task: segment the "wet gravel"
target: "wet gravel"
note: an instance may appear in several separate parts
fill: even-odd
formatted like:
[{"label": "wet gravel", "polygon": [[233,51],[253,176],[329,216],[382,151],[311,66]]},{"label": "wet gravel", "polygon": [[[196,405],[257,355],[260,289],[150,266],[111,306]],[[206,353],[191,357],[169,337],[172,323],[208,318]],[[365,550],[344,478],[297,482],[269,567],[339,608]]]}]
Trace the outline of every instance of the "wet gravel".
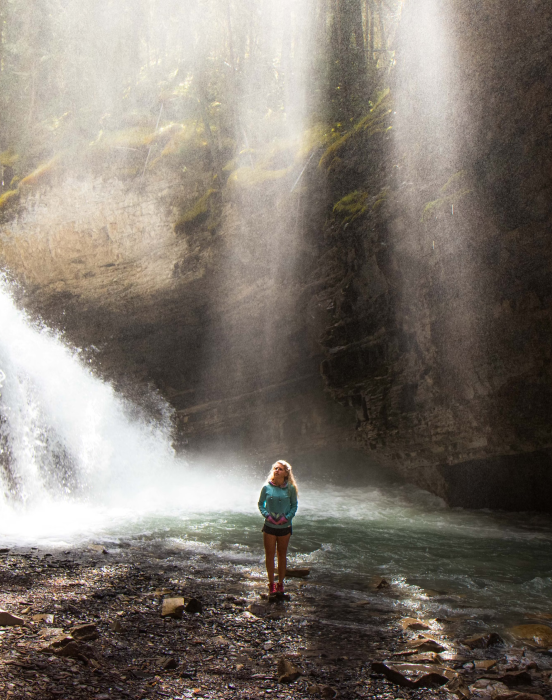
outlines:
[{"label": "wet gravel", "polygon": [[[496,658],[499,669],[526,669],[530,679],[525,686],[507,690],[509,694],[527,692],[552,699],[549,682],[551,656],[528,649],[505,646],[473,651],[457,643],[455,621],[434,623],[435,629],[423,632],[448,647],[439,662],[454,670],[458,678],[448,686],[414,689],[399,686],[373,670],[371,662],[398,658],[421,633],[401,627],[400,620],[409,614],[408,605],[391,587],[360,591],[344,591],[291,578],[285,600],[271,602],[266,595],[266,580],[260,568],[229,564],[213,556],[163,551],[158,547],[121,545],[114,547],[100,545],[68,551],[23,549],[0,552],[0,608],[23,620],[23,625],[0,627],[0,697],[75,700],[79,698],[111,699],[198,698],[376,698],[380,700],[403,698],[500,698],[500,687],[475,689],[473,685],[485,672],[475,669],[474,659]],[[202,612],[184,612],[180,620],[161,616],[163,598],[180,596],[201,601]],[[301,673],[293,682],[279,682],[277,666],[283,656]],[[71,630],[86,623],[95,625],[89,638],[72,641]]]}]

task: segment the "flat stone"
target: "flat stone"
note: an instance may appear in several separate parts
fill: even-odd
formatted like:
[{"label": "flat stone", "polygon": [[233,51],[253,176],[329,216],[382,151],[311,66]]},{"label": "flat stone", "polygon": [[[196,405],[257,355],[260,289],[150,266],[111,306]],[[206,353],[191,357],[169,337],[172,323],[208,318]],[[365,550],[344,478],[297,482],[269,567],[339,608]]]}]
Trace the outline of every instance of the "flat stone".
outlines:
[{"label": "flat stone", "polygon": [[120,633],[124,631],[124,627],[123,626],[119,620],[115,620],[110,626],[110,630],[116,633]]},{"label": "flat stone", "polygon": [[182,618],[183,610],[184,612],[185,602],[183,597],[175,597],[171,598],[165,598],[163,601],[161,614],[163,618],[169,616],[178,619]]},{"label": "flat stone", "polygon": [[86,623],[73,627],[70,631],[71,635],[75,640],[82,641],[91,641],[97,639],[99,636],[99,634],[95,624],[90,623]]},{"label": "flat stone", "polygon": [[539,694],[512,692],[506,693],[502,693],[495,696],[494,700],[545,700],[543,696]]},{"label": "flat stone", "polygon": [[372,662],[372,668],[374,672],[384,675],[387,679],[396,684],[405,687],[413,689],[436,687],[444,685],[458,676],[455,672],[449,669],[418,664],[394,664],[387,662]]},{"label": "flat stone", "polygon": [[498,680],[506,685],[506,686],[511,687],[522,685],[531,685],[532,681],[532,677],[528,671],[523,670],[521,671],[513,672],[509,672],[499,677]]},{"label": "flat stone", "polygon": [[75,641],[72,641],[62,647],[57,653],[59,656],[64,657],[75,658],[84,662],[84,663],[88,663],[88,657],[85,652],[91,655],[91,649],[85,645],[82,645]]},{"label": "flat stone", "polygon": [[38,632],[38,636],[46,639],[50,639],[55,638],[59,636],[64,635],[64,632],[62,628],[43,628]]},{"label": "flat stone", "polygon": [[153,595],[156,597],[161,597],[168,596],[172,597],[174,593],[175,592],[171,589],[165,588],[158,588],[153,591]]},{"label": "flat stone", "polygon": [[108,554],[108,552],[103,545],[97,544],[91,544],[87,547],[91,550],[95,552],[104,554]]},{"label": "flat stone", "polygon": [[435,640],[428,638],[424,638],[420,640],[417,640],[408,645],[416,650],[418,652],[432,652],[439,653],[445,651],[447,648]]},{"label": "flat stone", "polygon": [[211,642],[218,646],[225,646],[229,645],[229,640],[221,636],[216,636],[211,639]]},{"label": "flat stone", "polygon": [[61,633],[54,638],[49,640],[48,642],[42,649],[43,652],[50,653],[54,652],[55,653],[59,652],[63,647],[75,641],[72,636]]},{"label": "flat stone", "polygon": [[497,664],[497,660],[476,660],[473,662],[476,670],[477,669],[488,670],[493,668]]},{"label": "flat stone", "polygon": [[0,611],[0,626],[21,626],[25,624],[25,620],[10,613],[6,611]]},{"label": "flat stone", "polygon": [[427,624],[420,620],[415,618],[403,618],[399,623],[404,630],[408,629],[415,630],[427,630],[431,628]]},{"label": "flat stone", "polygon": [[53,624],[54,620],[54,615],[52,614],[48,614],[40,613],[32,616],[32,620],[36,622],[44,621],[45,623],[49,624]]},{"label": "flat stone", "polygon": [[510,628],[509,632],[517,638],[543,648],[548,648],[552,647],[552,629],[546,625],[536,624],[527,624],[525,625],[521,625]]},{"label": "flat stone", "polygon": [[191,598],[188,602],[185,607],[185,611],[188,613],[203,613],[203,606],[200,600],[195,598]]},{"label": "flat stone", "polygon": [[268,612],[267,606],[257,603],[253,603],[247,607],[247,612],[255,616],[260,617],[265,616]]},{"label": "flat stone", "polygon": [[484,635],[476,635],[460,640],[462,644],[472,649],[484,649],[492,646],[505,644],[503,640],[495,631]]},{"label": "flat stone", "polygon": [[161,665],[164,670],[175,670],[178,666],[178,660],[173,657],[164,657],[161,662]]},{"label": "flat stone", "polygon": [[429,652],[424,654],[414,654],[408,657],[408,663],[425,664],[442,664],[443,660],[438,654]]},{"label": "flat stone", "polygon": [[294,681],[301,675],[301,671],[288,659],[285,657],[281,657],[278,661],[277,667],[278,681],[280,683],[290,683]]},{"label": "flat stone", "polygon": [[285,573],[286,578],[304,578],[310,574],[310,569],[306,568],[296,568],[294,569],[286,569],[286,575]]}]

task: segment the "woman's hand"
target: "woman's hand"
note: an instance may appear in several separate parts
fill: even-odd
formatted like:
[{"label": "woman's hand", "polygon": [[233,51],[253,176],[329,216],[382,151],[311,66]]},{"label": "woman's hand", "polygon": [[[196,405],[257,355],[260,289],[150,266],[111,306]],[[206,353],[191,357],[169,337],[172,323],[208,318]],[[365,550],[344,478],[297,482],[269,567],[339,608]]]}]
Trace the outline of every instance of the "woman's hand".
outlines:
[{"label": "woman's hand", "polygon": [[277,524],[279,525],[283,524],[287,522],[288,522],[285,516],[283,515],[278,519]]},{"label": "woman's hand", "polygon": [[276,521],[271,514],[266,519],[266,521],[270,523],[275,525],[279,524],[279,521]]}]

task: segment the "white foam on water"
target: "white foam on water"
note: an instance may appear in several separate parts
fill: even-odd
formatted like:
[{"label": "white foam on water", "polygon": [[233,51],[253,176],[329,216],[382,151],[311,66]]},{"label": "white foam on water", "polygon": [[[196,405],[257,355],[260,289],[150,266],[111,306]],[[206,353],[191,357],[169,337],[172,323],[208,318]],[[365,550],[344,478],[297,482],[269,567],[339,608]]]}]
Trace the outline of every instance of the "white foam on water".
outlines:
[{"label": "white foam on water", "polygon": [[16,307],[7,282],[0,282],[0,368],[2,375],[0,402],[0,505],[0,534],[13,544],[28,544],[34,541],[75,541],[124,524],[142,521],[146,514],[162,513],[169,516],[188,511],[203,513],[250,508],[257,488],[239,481],[234,477],[190,472],[186,461],[176,455],[172,447],[170,412],[165,406],[165,419],[153,420],[117,394],[111,385],[97,377],[84,362],[79,351],[68,346],[61,337],[45,327],[32,323],[26,314]]}]

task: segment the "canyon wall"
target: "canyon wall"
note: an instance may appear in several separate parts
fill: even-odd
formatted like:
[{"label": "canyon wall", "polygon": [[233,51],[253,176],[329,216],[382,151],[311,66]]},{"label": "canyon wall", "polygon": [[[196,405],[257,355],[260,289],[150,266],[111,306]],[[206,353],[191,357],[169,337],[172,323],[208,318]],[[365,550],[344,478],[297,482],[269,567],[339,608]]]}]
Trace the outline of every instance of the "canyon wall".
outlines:
[{"label": "canyon wall", "polygon": [[[552,306],[552,127],[552,12],[544,2],[516,3],[446,1],[438,5],[448,19],[449,45],[454,47],[454,89],[442,104],[455,154],[442,160],[443,143],[424,126],[423,76],[412,63],[405,82],[399,69],[413,59],[406,39],[399,47],[390,93],[376,128],[358,128],[329,152],[322,144],[295,192],[295,177],[222,192],[219,221],[200,218],[176,227],[184,199],[191,207],[205,189],[166,172],[142,181],[65,173],[21,199],[17,211],[1,225],[0,259],[20,285],[21,302],[84,348],[92,365],[127,391],[150,384],[176,409],[179,443],[187,449],[238,450],[267,459],[351,445],[457,506],[550,510],[548,488],[552,483],[552,379],[551,372]],[[404,37],[420,3],[410,0],[402,23]]]}]

